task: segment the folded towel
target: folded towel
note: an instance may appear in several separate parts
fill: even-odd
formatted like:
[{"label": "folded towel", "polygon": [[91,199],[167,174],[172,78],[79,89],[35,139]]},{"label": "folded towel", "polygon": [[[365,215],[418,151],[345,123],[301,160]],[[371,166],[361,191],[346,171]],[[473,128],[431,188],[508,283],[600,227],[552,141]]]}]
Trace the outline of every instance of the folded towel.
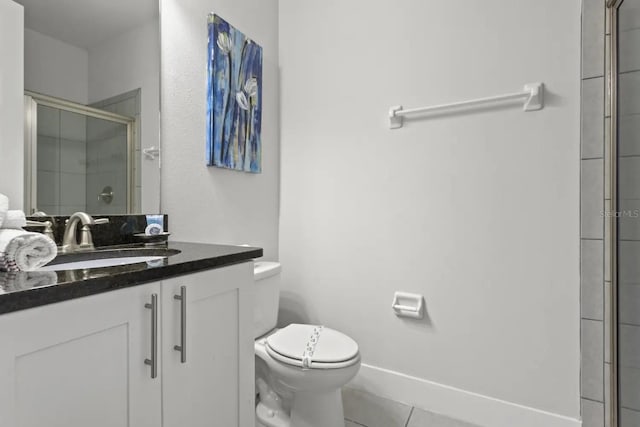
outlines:
[{"label": "folded towel", "polygon": [[9,207],[9,201],[8,197],[3,194],[0,193],[0,226],[1,228],[3,224]]},{"label": "folded towel", "polygon": [[43,266],[53,260],[57,254],[57,248],[55,242],[43,234],[23,231],[24,230],[0,229],[0,271],[31,271]]},{"label": "folded towel", "polygon": [[7,229],[21,229],[26,226],[26,218],[24,212],[20,210],[8,210],[5,217],[4,221],[0,228]]},{"label": "folded towel", "polygon": [[57,282],[57,275],[55,272],[47,271],[36,271],[34,272],[12,272],[0,273],[0,294],[30,289],[39,287],[55,285]]}]

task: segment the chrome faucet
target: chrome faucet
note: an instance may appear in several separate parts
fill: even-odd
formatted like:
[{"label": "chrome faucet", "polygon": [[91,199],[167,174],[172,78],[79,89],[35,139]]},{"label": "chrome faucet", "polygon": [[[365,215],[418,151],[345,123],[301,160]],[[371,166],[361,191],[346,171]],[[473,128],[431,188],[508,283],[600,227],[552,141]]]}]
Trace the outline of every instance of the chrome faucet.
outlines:
[{"label": "chrome faucet", "polygon": [[[80,251],[89,251],[95,249],[92,238],[90,227],[92,225],[105,224],[110,222],[108,218],[95,219],[87,213],[81,212],[76,212],[67,220],[62,243],[61,252],[66,253]],[[79,244],[76,238],[78,222],[82,223]]]}]

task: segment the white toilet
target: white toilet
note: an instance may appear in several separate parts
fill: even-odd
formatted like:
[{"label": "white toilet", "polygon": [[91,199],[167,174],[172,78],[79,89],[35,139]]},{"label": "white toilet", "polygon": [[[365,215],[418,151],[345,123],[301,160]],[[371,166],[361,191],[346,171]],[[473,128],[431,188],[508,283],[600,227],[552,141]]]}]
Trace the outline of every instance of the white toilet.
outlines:
[{"label": "white toilet", "polygon": [[256,401],[256,427],[344,427],[341,387],[354,377],[360,368],[360,357],[357,343],[349,337],[339,332],[323,326],[302,324],[293,324],[281,329],[276,329],[280,287],[280,263],[257,261],[254,266],[255,289],[254,306],[254,322],[256,366],[256,391],[259,395]]}]

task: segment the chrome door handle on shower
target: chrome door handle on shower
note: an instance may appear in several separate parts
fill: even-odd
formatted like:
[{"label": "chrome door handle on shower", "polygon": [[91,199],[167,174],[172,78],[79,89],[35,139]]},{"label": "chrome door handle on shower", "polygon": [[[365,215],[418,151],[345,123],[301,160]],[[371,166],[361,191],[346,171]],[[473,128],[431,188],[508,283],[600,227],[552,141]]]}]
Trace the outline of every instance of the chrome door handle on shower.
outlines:
[{"label": "chrome door handle on shower", "polygon": [[150,359],[145,359],[144,362],[147,365],[151,366],[151,378],[157,378],[158,358],[158,351],[157,347],[158,335],[158,305],[157,300],[159,295],[155,293],[151,295],[151,303],[146,303],[145,308],[151,309],[151,354]]},{"label": "chrome door handle on shower", "polygon": [[181,315],[181,330],[180,345],[175,345],[174,350],[181,352],[181,363],[186,363],[186,312],[187,308],[186,304],[187,300],[186,293],[186,286],[180,286],[180,295],[174,295],[174,299],[180,301]]},{"label": "chrome door handle on shower", "polygon": [[113,190],[111,186],[106,186],[98,196],[98,198],[97,198],[99,202],[101,201],[107,204],[109,204],[113,201],[114,195],[114,194]]}]

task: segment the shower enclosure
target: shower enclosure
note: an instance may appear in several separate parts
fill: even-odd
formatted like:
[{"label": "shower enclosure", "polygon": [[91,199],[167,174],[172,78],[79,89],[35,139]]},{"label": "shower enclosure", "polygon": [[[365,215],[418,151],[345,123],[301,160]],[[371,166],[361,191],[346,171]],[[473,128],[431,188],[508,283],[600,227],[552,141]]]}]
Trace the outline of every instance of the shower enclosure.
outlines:
[{"label": "shower enclosure", "polygon": [[611,249],[605,256],[610,257],[612,279],[611,341],[613,350],[611,379],[612,411],[612,425],[620,427],[640,427],[640,0],[612,0],[608,3],[610,16],[610,28],[608,80],[609,106],[611,113],[610,140],[610,165],[611,212],[616,214],[609,216]]},{"label": "shower enclosure", "polygon": [[25,175],[26,201],[26,211],[30,213],[41,211],[51,215],[68,215],[80,211],[96,214],[122,214],[133,212],[135,192],[133,186],[134,140],[135,118],[35,93],[27,92],[25,96],[25,123],[26,171]]}]

